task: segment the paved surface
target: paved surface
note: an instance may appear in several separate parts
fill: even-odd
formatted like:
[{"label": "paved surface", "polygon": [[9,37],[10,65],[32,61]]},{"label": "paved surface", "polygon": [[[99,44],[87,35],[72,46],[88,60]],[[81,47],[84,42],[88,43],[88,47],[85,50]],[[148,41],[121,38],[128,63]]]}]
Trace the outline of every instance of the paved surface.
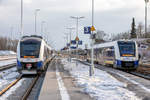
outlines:
[{"label": "paved surface", "polygon": [[39,100],[92,100],[89,95],[85,94],[80,91],[82,89],[78,87],[74,84],[74,79],[72,78],[68,72],[63,69],[63,65],[60,63],[60,59],[56,59],[54,60],[53,60],[51,64],[50,64],[46,73],[46,74],[43,84],[41,91],[40,90]]}]

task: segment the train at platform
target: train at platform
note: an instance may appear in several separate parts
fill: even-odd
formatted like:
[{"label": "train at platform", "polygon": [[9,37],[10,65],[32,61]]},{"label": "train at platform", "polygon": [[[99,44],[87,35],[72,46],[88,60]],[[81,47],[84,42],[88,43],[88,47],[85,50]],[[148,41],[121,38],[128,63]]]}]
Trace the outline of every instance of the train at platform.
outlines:
[{"label": "train at platform", "polygon": [[33,35],[29,36],[23,36],[18,43],[17,50],[17,69],[19,73],[24,74],[39,74],[45,71],[47,67],[48,63],[49,63],[53,56],[52,52],[53,53],[52,49],[44,40],[41,36]]},{"label": "train at platform", "polygon": [[[96,45],[94,45],[94,62],[102,65],[109,66],[113,66],[114,68],[128,70],[136,70],[138,68],[139,64],[139,60],[138,47],[136,41],[128,40],[117,40],[119,41],[115,41],[103,43]],[[89,48],[87,51],[87,61],[91,61],[91,51]]]}]

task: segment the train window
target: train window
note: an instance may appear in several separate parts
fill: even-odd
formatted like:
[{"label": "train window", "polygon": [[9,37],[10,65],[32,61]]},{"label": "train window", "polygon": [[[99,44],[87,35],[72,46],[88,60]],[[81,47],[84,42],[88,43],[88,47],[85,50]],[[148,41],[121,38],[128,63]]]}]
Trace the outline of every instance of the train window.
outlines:
[{"label": "train window", "polygon": [[20,56],[23,58],[27,56],[31,56],[35,58],[38,58],[39,56],[40,47],[41,43],[40,41],[24,41],[20,43]]},{"label": "train window", "polygon": [[109,57],[113,57],[114,55],[114,51],[107,51],[107,56]]},{"label": "train window", "polygon": [[120,56],[126,56],[130,57],[131,56],[135,56],[135,43],[133,42],[123,42],[119,41],[118,43],[120,54]]}]

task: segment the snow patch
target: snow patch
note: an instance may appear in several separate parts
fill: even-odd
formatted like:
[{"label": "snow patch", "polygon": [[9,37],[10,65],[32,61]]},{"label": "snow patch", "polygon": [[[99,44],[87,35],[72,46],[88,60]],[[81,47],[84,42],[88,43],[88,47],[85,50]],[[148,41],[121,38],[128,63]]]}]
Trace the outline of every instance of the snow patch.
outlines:
[{"label": "snow patch", "polygon": [[0,100],[7,100],[8,97],[12,94],[14,93],[12,92],[15,92],[17,88],[21,86],[23,81],[26,79],[24,79],[20,80],[17,84],[14,84],[16,85],[11,88],[10,87],[10,91],[9,89],[5,94],[0,97]]},{"label": "snow patch", "polygon": [[[16,79],[19,75],[19,73],[18,73],[16,68],[13,68],[0,72],[0,90],[2,90],[3,89]],[[1,100],[1,97],[0,99]],[[3,100],[4,100],[4,99],[3,98]]]},{"label": "snow patch", "polygon": [[91,77],[89,77],[89,66],[84,65],[80,63],[79,62],[77,67],[75,63],[76,62],[66,62],[68,61],[63,59],[62,62],[64,64],[64,68],[65,70],[69,70],[72,75],[76,80],[77,81],[77,85],[83,88],[82,90],[84,93],[88,93],[91,97],[93,97],[97,100],[142,100],[135,96],[135,93],[132,92],[126,89],[127,85],[127,84],[120,82],[116,79],[106,72],[98,69],[95,69],[95,75]]},{"label": "snow patch", "polygon": [[11,64],[16,63],[16,59],[11,59],[13,60],[8,60],[0,61],[0,67],[3,66]]},{"label": "snow patch", "polygon": [[0,56],[9,55],[15,55],[17,54],[13,51],[4,50],[0,50]]}]

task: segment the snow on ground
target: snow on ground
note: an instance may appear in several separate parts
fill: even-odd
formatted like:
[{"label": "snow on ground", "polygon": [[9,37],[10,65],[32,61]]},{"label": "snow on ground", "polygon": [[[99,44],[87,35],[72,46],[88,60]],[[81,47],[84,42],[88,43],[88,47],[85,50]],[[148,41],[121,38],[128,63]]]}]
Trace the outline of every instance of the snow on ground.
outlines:
[{"label": "snow on ground", "polygon": [[20,80],[16,85],[15,83],[15,87],[14,85],[10,90],[5,93],[7,94],[2,95],[0,98],[0,100],[7,100],[8,97],[14,93],[15,93],[16,89],[20,87],[24,81],[26,79],[24,79]]},{"label": "snow on ground", "polygon": [[135,93],[132,92],[126,89],[127,85],[126,84],[119,81],[106,72],[98,69],[95,69],[95,75],[91,77],[89,77],[89,66],[78,63],[78,64],[77,68],[75,62],[67,62],[67,60],[65,59],[63,59],[62,62],[64,65],[65,70],[69,70],[72,75],[77,81],[77,85],[83,88],[83,90],[82,91],[89,94],[90,96],[95,98],[97,100],[142,100],[135,96]]},{"label": "snow on ground", "polygon": [[7,55],[14,55],[17,54],[13,51],[4,50],[0,50],[0,56]]},{"label": "snow on ground", "polygon": [[9,84],[16,79],[19,75],[19,73],[18,73],[16,68],[13,68],[0,72],[0,90],[2,90],[5,86]]},{"label": "snow on ground", "polygon": [[10,59],[12,60],[8,60],[0,61],[0,67],[3,66],[11,64],[16,63],[16,59]]},{"label": "snow on ground", "polygon": [[[6,87],[12,82],[16,80],[16,79],[19,75],[19,73],[18,73],[16,68],[17,67],[13,68],[0,72],[0,90],[4,89]],[[14,90],[15,92],[16,88],[20,86],[22,81],[24,80],[22,80],[18,83],[16,83],[18,84],[14,86],[16,87],[12,87],[10,91],[9,91],[4,95],[0,97],[0,100],[6,100],[8,96],[12,94]]]}]

